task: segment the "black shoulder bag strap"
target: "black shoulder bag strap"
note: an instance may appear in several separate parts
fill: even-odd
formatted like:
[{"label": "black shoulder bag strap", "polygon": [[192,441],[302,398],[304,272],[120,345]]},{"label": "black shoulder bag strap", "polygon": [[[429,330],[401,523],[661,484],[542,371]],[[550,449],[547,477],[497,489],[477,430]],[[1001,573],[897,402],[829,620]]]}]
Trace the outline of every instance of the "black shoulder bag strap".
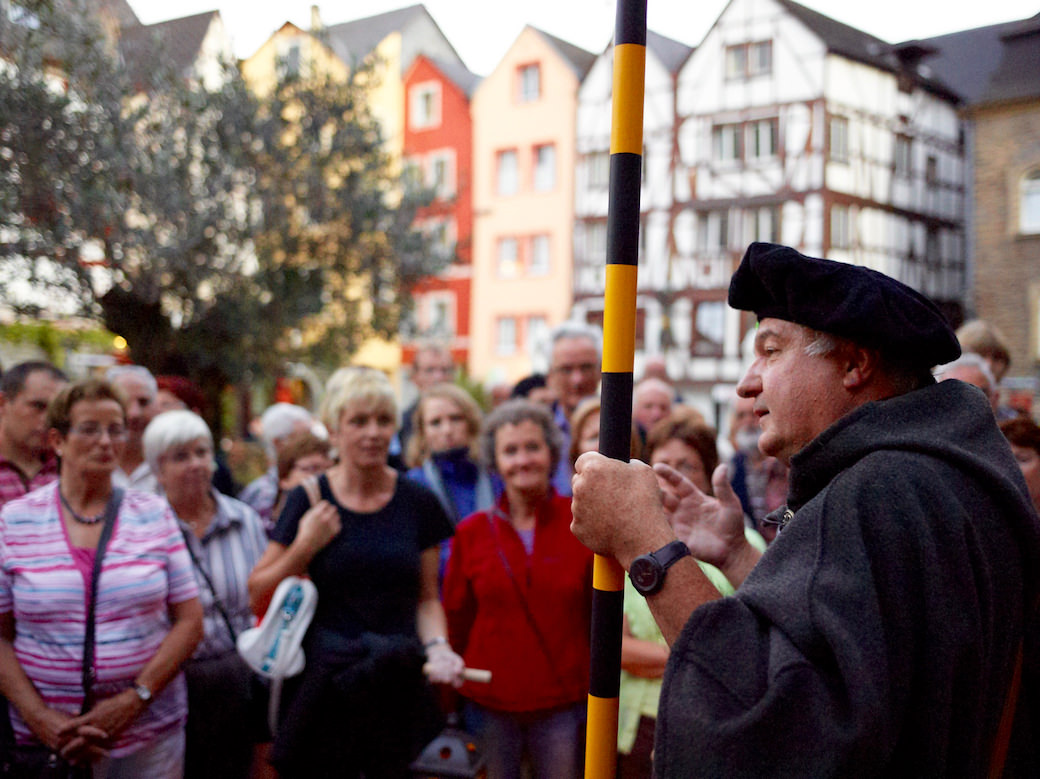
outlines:
[{"label": "black shoulder bag strap", "polygon": [[496,549],[508,576],[513,585],[526,618],[545,657],[560,689],[565,689],[565,685],[557,670],[547,643],[535,620],[528,603],[527,599],[515,577],[504,551],[501,546],[498,529],[495,523],[496,517],[503,516],[503,520],[507,521],[500,509],[495,508],[493,512],[489,512],[487,516],[495,542]]},{"label": "black shoulder bag strap", "polygon": [[199,573],[212,596],[214,605],[218,611],[230,634],[233,645],[237,645],[237,635],[226,609],[221,600],[210,577],[202,565],[194,550],[188,532],[181,525],[181,531],[184,538],[186,547],[194,567]]},{"label": "black shoulder bag strap", "polygon": [[113,533],[120,505],[125,491],[119,488],[114,488],[106,507],[104,525],[96,549],[90,585],[90,593],[85,631],[82,671],[82,681],[84,696],[81,714],[89,711],[93,705],[93,686],[96,679],[95,660],[95,645],[96,611],[98,586],[104,554]]}]

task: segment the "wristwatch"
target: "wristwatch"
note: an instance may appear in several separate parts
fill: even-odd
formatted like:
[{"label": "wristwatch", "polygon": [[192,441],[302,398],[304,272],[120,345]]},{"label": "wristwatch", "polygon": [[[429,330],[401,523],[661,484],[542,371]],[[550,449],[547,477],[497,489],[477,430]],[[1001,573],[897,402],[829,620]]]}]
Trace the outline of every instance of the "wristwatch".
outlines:
[{"label": "wristwatch", "polygon": [[675,540],[654,552],[636,557],[630,566],[629,577],[636,590],[643,596],[653,595],[663,587],[665,576],[667,569],[684,557],[690,555],[689,549],[683,541]]},{"label": "wristwatch", "polygon": [[136,682],[133,686],[133,690],[137,696],[143,703],[147,705],[151,703],[153,696],[152,691],[146,686]]}]

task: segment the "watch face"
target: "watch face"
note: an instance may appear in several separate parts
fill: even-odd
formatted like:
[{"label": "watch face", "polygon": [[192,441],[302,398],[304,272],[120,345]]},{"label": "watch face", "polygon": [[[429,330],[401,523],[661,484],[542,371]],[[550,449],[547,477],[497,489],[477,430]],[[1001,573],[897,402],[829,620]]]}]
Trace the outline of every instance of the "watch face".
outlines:
[{"label": "watch face", "polygon": [[661,573],[659,564],[648,556],[640,556],[634,560],[630,568],[629,576],[638,592],[645,593],[653,592],[659,583]]}]

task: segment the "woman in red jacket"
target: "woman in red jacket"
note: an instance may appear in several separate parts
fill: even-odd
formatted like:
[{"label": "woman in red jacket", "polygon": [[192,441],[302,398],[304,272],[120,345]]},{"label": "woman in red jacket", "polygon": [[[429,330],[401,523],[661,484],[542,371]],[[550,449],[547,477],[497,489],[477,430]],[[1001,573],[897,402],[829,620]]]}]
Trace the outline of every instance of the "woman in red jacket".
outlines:
[{"label": "woman in red jacket", "polygon": [[461,689],[467,699],[466,726],[480,738],[488,759],[488,779],[518,778],[526,755],[536,779],[578,776],[581,772],[588,677],[592,554],[570,534],[570,499],[556,494],[550,482],[561,453],[562,436],[545,407],[519,399],[502,405],[488,417],[481,435],[482,456],[502,478],[506,490],[493,509],[472,514],[457,526],[443,592],[452,646],[463,655],[466,666],[491,669],[491,684],[468,683]]}]

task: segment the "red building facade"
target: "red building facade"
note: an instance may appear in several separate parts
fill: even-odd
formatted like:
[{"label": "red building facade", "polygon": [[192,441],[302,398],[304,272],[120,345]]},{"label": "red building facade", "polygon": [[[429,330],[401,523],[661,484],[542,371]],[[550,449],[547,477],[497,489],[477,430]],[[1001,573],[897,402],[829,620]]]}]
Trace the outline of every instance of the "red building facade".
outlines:
[{"label": "red building facade", "polygon": [[405,74],[405,115],[403,148],[406,166],[412,176],[436,192],[435,200],[418,214],[418,225],[431,236],[437,249],[453,259],[440,274],[423,280],[413,288],[414,306],[411,325],[402,335],[402,362],[412,365],[417,345],[424,341],[434,341],[448,345],[457,364],[466,365],[469,353],[470,302],[472,271],[472,123],[470,113],[470,95],[478,80],[475,75],[455,64],[442,63],[424,55],[418,55]]}]

